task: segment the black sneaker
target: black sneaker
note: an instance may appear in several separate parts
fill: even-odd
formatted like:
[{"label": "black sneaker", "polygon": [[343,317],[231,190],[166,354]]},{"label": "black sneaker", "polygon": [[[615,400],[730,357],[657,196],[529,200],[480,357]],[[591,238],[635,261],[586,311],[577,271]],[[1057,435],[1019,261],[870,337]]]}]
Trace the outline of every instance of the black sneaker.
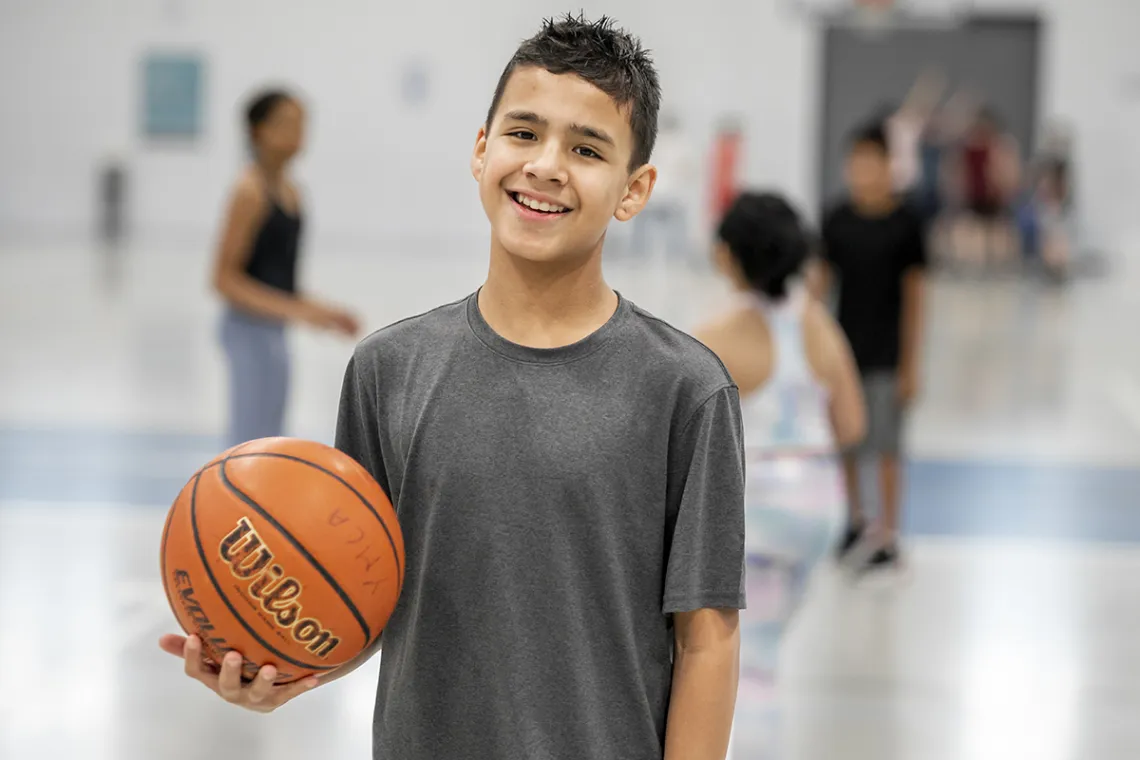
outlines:
[{"label": "black sneaker", "polygon": [[896,570],[900,565],[900,557],[898,548],[894,544],[882,547],[873,552],[866,560],[862,567],[863,572],[870,572],[884,570]]},{"label": "black sneaker", "polygon": [[861,524],[856,526],[849,525],[846,529],[843,537],[837,548],[837,556],[839,560],[845,559],[848,555],[860,542],[865,531],[865,525]]}]

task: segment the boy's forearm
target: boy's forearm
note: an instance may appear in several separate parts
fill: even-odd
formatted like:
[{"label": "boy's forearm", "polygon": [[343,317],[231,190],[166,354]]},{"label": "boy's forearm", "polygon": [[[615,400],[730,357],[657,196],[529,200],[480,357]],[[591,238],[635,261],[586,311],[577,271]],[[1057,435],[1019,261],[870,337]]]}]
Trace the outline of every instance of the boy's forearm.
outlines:
[{"label": "boy's forearm", "polygon": [[925,286],[923,272],[913,271],[906,275],[903,289],[900,355],[899,359],[900,367],[913,370],[919,361],[924,327],[924,306]]},{"label": "boy's forearm", "polygon": [[739,636],[735,636],[712,647],[688,651],[678,648],[674,663],[672,692],[667,724],[664,760],[724,760],[727,754],[736,699],[739,674]]}]

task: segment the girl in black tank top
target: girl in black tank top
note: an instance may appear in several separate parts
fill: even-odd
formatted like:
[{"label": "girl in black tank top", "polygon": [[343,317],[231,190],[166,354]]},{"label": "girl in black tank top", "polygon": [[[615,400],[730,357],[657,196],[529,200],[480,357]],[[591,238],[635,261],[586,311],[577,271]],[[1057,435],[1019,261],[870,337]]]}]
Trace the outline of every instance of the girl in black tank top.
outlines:
[{"label": "girl in black tank top", "polygon": [[302,223],[299,211],[291,215],[270,192],[269,197],[270,208],[254,242],[249,260],[244,271],[252,278],[266,285],[290,294],[296,294],[296,274],[299,241]]},{"label": "girl in black tank top", "polygon": [[214,288],[226,303],[222,326],[222,340],[230,370],[230,417],[227,439],[229,446],[262,437],[282,435],[289,380],[289,355],[285,332],[288,323],[299,322],[352,337],[358,333],[357,319],[347,310],[323,303],[304,294],[296,281],[302,220],[298,195],[287,175],[288,166],[302,147],[305,113],[299,101],[286,92],[274,91],[262,94],[250,104],[246,117],[254,160],[237,181],[214,269]]}]

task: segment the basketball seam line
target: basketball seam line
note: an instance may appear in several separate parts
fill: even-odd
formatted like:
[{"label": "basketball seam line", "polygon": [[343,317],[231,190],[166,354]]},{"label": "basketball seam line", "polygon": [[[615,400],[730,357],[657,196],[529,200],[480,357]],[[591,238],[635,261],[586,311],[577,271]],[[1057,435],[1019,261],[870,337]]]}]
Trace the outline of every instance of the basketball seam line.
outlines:
[{"label": "basketball seam line", "polygon": [[178,501],[182,495],[181,490],[179,496],[168,513],[163,532],[160,548],[160,553],[161,573],[164,592],[170,601],[170,589],[167,580],[167,569],[166,550],[169,536],[174,520],[174,514],[178,505]]},{"label": "basketball seam line", "polygon": [[204,569],[216,592],[233,616],[251,636],[269,652],[294,666],[310,670],[332,670],[337,666],[326,666],[309,664],[294,659],[280,651],[263,639],[238,612],[222,590],[211,569],[202,545],[196,520],[196,500],[198,484],[201,478],[201,472],[195,478],[191,498],[191,526],[196,547]]},{"label": "basketball seam line", "polygon": [[[170,531],[173,523],[174,515],[178,505],[178,501],[185,490],[185,486],[177,497],[168,514],[163,533],[161,544],[161,555],[160,559],[162,580],[165,592],[170,599],[170,592],[167,581],[166,568],[166,548]],[[200,468],[191,476],[187,483],[194,482],[207,470],[222,460],[218,460]],[[233,448],[235,452],[247,444],[242,444]],[[191,528],[196,531],[196,527],[191,516]]]},{"label": "basketball seam line", "polygon": [[404,574],[404,570],[391,533],[384,519],[366,497],[348,482],[336,473],[319,465],[299,457],[292,455],[274,452],[252,452],[241,454],[234,454],[215,464],[221,464],[231,459],[262,457],[280,458],[304,464],[313,468],[335,479],[351,491],[366,507],[376,518],[385,531],[397,565],[398,578],[402,586]]},{"label": "basketball seam line", "polygon": [[372,637],[370,627],[351,599],[323,565],[280,523],[251,498],[230,481],[226,472],[226,464],[230,458],[228,457],[220,463],[219,471],[223,485],[236,495],[263,518],[269,522],[312,566],[324,579],[345,605],[361,627],[366,641],[371,643]]}]

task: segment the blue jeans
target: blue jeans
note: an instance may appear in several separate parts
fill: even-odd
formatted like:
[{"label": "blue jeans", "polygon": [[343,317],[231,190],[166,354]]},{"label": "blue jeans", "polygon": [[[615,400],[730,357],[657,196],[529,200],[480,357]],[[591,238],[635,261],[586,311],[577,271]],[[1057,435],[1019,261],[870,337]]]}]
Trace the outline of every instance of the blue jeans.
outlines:
[{"label": "blue jeans", "polygon": [[220,336],[229,367],[229,413],[225,446],[229,447],[255,439],[283,435],[284,421],[290,378],[290,359],[285,324],[244,313],[232,308],[227,308],[221,321]]}]

